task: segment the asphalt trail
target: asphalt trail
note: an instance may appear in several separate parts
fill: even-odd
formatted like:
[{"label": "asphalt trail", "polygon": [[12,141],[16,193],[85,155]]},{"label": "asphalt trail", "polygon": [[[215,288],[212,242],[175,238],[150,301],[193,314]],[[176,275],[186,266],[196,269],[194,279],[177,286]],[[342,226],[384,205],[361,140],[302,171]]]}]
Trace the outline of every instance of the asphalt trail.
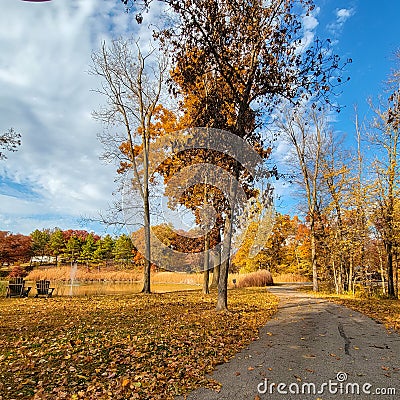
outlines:
[{"label": "asphalt trail", "polygon": [[298,400],[319,399],[326,400],[335,399],[400,399],[400,335],[393,333],[389,334],[382,325],[359,313],[323,299],[314,298],[296,290],[294,286],[279,286],[268,289],[280,298],[279,312],[260,331],[260,339],[252,343],[229,362],[218,367],[211,377],[223,384],[220,393],[203,388],[194,391],[187,396],[188,400],[229,400],[278,399],[283,400],[294,399]]}]

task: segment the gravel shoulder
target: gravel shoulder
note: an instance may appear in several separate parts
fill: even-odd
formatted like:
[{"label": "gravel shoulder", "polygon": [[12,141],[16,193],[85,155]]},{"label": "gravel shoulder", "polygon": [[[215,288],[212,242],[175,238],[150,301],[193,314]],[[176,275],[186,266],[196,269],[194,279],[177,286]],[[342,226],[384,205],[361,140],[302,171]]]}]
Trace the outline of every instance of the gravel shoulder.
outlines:
[{"label": "gravel shoulder", "polygon": [[400,399],[400,336],[396,333],[389,334],[381,324],[357,312],[323,299],[312,297],[300,291],[293,284],[268,288],[280,298],[279,312],[260,330],[260,338],[252,343],[229,362],[218,367],[211,377],[222,384],[222,389],[218,392],[203,388],[195,390],[186,397],[190,400],[223,400],[296,399],[300,400],[317,399]]}]

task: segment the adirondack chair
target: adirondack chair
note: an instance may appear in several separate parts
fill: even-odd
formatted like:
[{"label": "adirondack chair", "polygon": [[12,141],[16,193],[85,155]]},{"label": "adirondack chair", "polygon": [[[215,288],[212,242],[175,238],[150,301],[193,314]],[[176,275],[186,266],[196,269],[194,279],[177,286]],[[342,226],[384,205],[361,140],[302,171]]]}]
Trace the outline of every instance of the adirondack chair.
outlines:
[{"label": "adirondack chair", "polygon": [[22,277],[18,277],[10,280],[7,289],[6,297],[28,297],[28,295],[31,289],[31,287],[25,287],[25,281]]},{"label": "adirondack chair", "polygon": [[54,289],[55,288],[50,288],[50,281],[48,280],[38,280],[40,281],[36,281],[36,287],[37,293],[34,298],[39,298],[37,297],[42,296],[51,297],[53,293]]}]

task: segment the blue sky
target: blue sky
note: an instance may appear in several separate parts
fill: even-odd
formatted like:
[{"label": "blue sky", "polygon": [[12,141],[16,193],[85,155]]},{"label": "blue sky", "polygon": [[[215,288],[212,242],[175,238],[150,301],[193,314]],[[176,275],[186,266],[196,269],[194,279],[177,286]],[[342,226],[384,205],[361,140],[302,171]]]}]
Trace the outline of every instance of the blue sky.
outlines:
[{"label": "blue sky", "polygon": [[[91,118],[91,112],[104,101],[91,91],[100,83],[88,74],[91,52],[99,47],[101,41],[128,34],[135,25],[131,16],[124,13],[123,6],[119,0],[56,0],[37,4],[16,0],[2,0],[0,19],[0,131],[13,127],[23,135],[23,144],[17,153],[10,154],[8,161],[0,161],[0,229],[27,234],[37,228],[88,229],[103,233],[105,229],[98,225],[82,226],[79,222],[82,216],[96,216],[112,201],[114,166],[104,164],[98,159],[103,149],[96,136],[103,128]],[[398,17],[400,13],[400,2],[385,0],[378,2],[370,0],[317,0],[314,15],[307,20],[308,34],[311,38],[316,34],[322,38],[330,37],[334,42],[334,51],[344,59],[353,58],[346,72],[352,79],[343,86],[339,101],[344,107],[333,128],[353,136],[354,107],[357,103],[361,118],[368,115],[367,98],[383,92],[385,80],[394,66],[394,53],[400,46]],[[149,37],[146,20],[138,34],[144,40]]]}]

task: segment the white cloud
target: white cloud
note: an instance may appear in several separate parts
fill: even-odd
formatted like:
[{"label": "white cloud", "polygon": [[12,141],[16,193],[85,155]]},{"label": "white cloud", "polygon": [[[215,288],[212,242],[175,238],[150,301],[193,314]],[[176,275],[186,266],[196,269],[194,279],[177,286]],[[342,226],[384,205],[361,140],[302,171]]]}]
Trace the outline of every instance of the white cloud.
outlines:
[{"label": "white cloud", "polygon": [[345,9],[347,8],[343,8],[341,9],[336,9],[335,15],[336,19],[335,22],[332,23],[327,26],[327,28],[331,33],[332,34],[336,34],[340,33],[340,32],[347,20],[355,14],[355,9],[353,8]]},{"label": "white cloud", "polygon": [[303,34],[299,48],[299,51],[304,51],[313,43],[315,35],[315,31],[319,23],[317,17],[320,12],[320,8],[316,7],[311,14],[302,16]]},{"label": "white cloud", "polygon": [[348,9],[342,8],[344,9],[338,9],[336,12],[337,19],[338,23],[343,23],[354,14],[354,10],[352,9]]},{"label": "white cloud", "polygon": [[[103,128],[91,119],[91,112],[105,101],[90,91],[100,84],[96,78],[88,74],[91,52],[99,47],[102,40],[117,36],[129,34],[136,25],[131,15],[125,14],[122,3],[116,0],[76,0],[33,3],[11,0],[2,0],[2,11],[0,15],[0,132],[12,127],[22,134],[22,145],[17,153],[10,154],[8,161],[0,163],[0,218],[0,230],[5,229],[25,233],[32,231],[40,221],[51,223],[50,227],[58,225],[56,220],[72,222],[82,215],[96,215],[98,211],[106,208],[114,188],[115,167],[102,164],[99,157],[103,149],[96,136]],[[10,186],[15,182],[37,196],[27,196],[25,191],[14,191],[10,197]]]},{"label": "white cloud", "polygon": [[[304,28],[306,31],[313,30],[317,27],[319,23],[317,19],[314,15],[303,16],[303,24]],[[318,14],[319,10],[319,8],[317,13],[316,11],[316,14]]]}]

